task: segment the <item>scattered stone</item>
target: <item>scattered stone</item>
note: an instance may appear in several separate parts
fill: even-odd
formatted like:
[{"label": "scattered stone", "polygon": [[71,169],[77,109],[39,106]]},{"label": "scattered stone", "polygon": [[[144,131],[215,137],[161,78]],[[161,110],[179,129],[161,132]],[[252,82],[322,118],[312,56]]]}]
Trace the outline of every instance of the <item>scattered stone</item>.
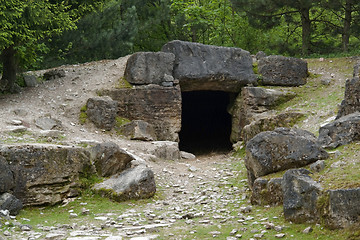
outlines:
[{"label": "scattered stone", "polygon": [[303,231],[303,233],[308,234],[312,232],[313,230],[313,228],[309,226],[310,227],[305,228]]},{"label": "scattered stone", "polygon": [[213,46],[176,40],[165,44],[162,48],[162,52],[169,52],[175,54],[174,74],[174,78],[179,80],[182,91],[209,90],[232,92],[239,92],[240,88],[248,84],[256,84],[256,76],[253,71],[252,64],[252,59],[249,52],[246,51],[239,48],[234,48]]},{"label": "scattered stone", "polygon": [[261,79],[263,85],[288,86],[298,86],[306,84],[306,79],[308,75],[308,71],[307,62],[303,60],[291,57],[277,56],[274,55],[266,57],[260,59],[258,65],[258,71],[262,76],[262,81]]},{"label": "scattered stone", "polygon": [[237,229],[233,229],[229,234],[231,236],[233,236],[237,234],[238,232],[238,230]]},{"label": "scattered stone", "polygon": [[120,175],[114,176],[108,179],[101,183],[96,184],[93,189],[103,195],[111,198],[116,201],[123,201],[133,199],[137,199],[150,198],[155,194],[156,190],[156,186],[154,178],[154,174],[152,170],[143,165],[140,165],[133,168],[128,169],[122,172]]},{"label": "scattered stone", "polygon": [[333,122],[321,127],[319,130],[319,134],[318,141],[323,147],[330,148],[335,148],[339,146],[348,144],[354,141],[360,140],[360,115],[359,111],[354,113],[350,114],[343,117],[339,118]]},{"label": "scattered stone", "polygon": [[280,234],[276,234],[275,237],[278,238],[283,238],[287,235],[283,233],[278,233]]},{"label": "scattered stone", "polygon": [[54,70],[50,70],[46,72],[45,72],[43,76],[45,80],[51,80],[64,77],[66,76],[65,70],[61,69],[52,69]]},{"label": "scattered stone", "polygon": [[119,147],[116,143],[110,142],[104,142],[106,143],[101,143],[91,148],[92,158],[94,159],[94,163],[97,172],[100,176],[107,177],[120,173],[125,170],[127,166],[131,161],[135,160],[134,157],[124,150]]},{"label": "scattered stone", "polygon": [[282,182],[283,198],[284,196],[283,202],[284,216],[286,220],[291,221],[296,223],[315,222],[319,221],[320,214],[319,210],[317,206],[317,202],[322,190],[322,188],[319,183],[315,182],[309,175],[311,172],[305,169],[292,169],[285,172]]},{"label": "scattered stone", "polygon": [[196,159],[196,156],[195,155],[184,151],[180,151],[180,155],[182,159],[186,159],[191,160]]},{"label": "scattered stone", "polygon": [[258,234],[254,234],[254,238],[256,239],[260,239],[264,237],[264,234],[262,233]]},{"label": "scattered stone", "polygon": [[60,240],[64,239],[65,235],[64,233],[48,233],[45,237],[46,240]]},{"label": "scattered stone", "polygon": [[323,160],[319,160],[311,164],[310,165],[310,170],[314,172],[322,172],[320,171],[324,170],[325,166],[325,161]]},{"label": "scattered stone", "polygon": [[32,229],[33,228],[29,225],[24,224],[26,225],[21,225],[19,226],[21,231],[31,231]]},{"label": "scattered stone", "polygon": [[324,208],[323,211],[328,214],[323,217],[325,225],[332,229],[345,228],[349,228],[349,227],[359,223],[360,207],[360,188],[355,188],[351,189],[347,189],[329,190],[322,198]]},{"label": "scattered stone", "polygon": [[256,56],[256,60],[259,60],[265,57],[267,57],[267,54],[265,52],[261,51],[259,51],[258,53],[257,51],[255,58]]},{"label": "scattered stone", "polygon": [[249,141],[246,147],[246,153],[245,164],[248,171],[248,182],[250,187],[252,187],[254,180],[259,177],[275,172],[292,168],[301,167],[321,159],[327,159],[329,154],[316,143],[316,137],[311,133],[307,131],[299,129],[278,128],[273,131],[262,132]]},{"label": "scattered stone", "polygon": [[356,112],[360,112],[360,101],[359,103],[360,95],[360,62],[359,62],[354,66],[353,77],[354,78],[346,80],[345,89],[344,100],[342,101],[336,118],[339,119],[349,114],[355,113]]},{"label": "scattered stone", "polygon": [[32,75],[24,75],[23,78],[24,76],[25,85],[28,87],[35,87],[39,84],[38,83],[36,76]]},{"label": "scattered stone", "polygon": [[11,194],[9,193],[4,193],[0,195],[0,209],[3,210],[8,210],[10,214],[14,216],[18,214],[23,207],[23,205],[21,201]]},{"label": "scattered stone", "polygon": [[43,130],[51,130],[55,128],[61,128],[62,126],[62,125],[61,121],[50,117],[42,117],[35,120],[35,125],[39,128]]},{"label": "scattered stone", "polygon": [[177,142],[165,141],[155,141],[157,142],[153,142],[154,150],[150,153],[161,159],[170,160],[176,160],[180,159],[180,152],[179,147]]},{"label": "scattered stone", "polygon": [[86,113],[88,118],[99,128],[104,129],[109,131],[110,130],[115,126],[117,113],[118,109],[118,103],[107,96],[103,97],[97,97],[89,98],[86,105]]},{"label": "scattered stone", "polygon": [[327,86],[331,84],[331,79],[321,79],[321,84]]},{"label": "scattered stone", "polygon": [[260,177],[255,180],[253,186],[252,185],[251,203],[254,204],[264,206],[269,205],[274,206],[283,204],[282,178],[272,178],[269,180]]}]

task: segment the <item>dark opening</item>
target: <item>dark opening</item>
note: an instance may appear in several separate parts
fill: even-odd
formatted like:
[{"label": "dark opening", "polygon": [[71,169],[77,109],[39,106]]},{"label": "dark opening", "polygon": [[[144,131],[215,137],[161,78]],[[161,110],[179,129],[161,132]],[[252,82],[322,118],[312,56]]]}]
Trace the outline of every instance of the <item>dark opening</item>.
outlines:
[{"label": "dark opening", "polygon": [[193,91],[191,92],[182,92],[182,127],[179,135],[180,141],[179,145],[181,150],[195,154],[204,154],[212,152],[227,152],[231,150],[230,134],[231,132],[231,116],[227,111],[230,99],[229,93],[218,91]]}]

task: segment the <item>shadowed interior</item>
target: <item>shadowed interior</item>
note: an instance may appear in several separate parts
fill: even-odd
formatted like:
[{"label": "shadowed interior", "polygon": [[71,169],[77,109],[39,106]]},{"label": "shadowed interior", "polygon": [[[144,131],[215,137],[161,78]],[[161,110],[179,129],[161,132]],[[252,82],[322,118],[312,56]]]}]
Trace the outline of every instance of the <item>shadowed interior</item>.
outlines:
[{"label": "shadowed interior", "polygon": [[182,92],[182,127],[179,135],[180,141],[180,150],[193,153],[194,154],[204,154],[212,152],[226,151],[227,152],[231,150],[230,134],[231,132],[231,116],[227,111],[230,99],[229,93],[218,91],[193,91],[189,92]]}]

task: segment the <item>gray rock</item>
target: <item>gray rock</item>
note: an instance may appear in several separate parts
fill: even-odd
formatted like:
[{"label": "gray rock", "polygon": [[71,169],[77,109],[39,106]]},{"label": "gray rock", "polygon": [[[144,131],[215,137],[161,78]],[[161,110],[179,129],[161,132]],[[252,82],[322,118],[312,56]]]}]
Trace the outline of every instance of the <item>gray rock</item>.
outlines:
[{"label": "gray rock", "polygon": [[278,128],[273,131],[262,132],[257,135],[248,142],[246,146],[246,153],[245,164],[248,171],[248,177],[249,185],[251,188],[255,179],[268,174],[292,168],[295,168],[304,166],[319,160],[328,158],[328,153],[316,143],[316,137],[311,133],[307,131],[299,129]]},{"label": "gray rock", "polygon": [[253,72],[252,63],[252,59],[249,52],[238,48],[234,48],[213,46],[176,40],[168,43],[162,47],[162,51],[173,53],[175,56],[174,78],[179,80],[182,91],[209,90],[214,90],[230,92],[239,92],[240,88],[248,84],[256,84],[256,76]]},{"label": "gray rock", "polygon": [[53,69],[51,70],[50,70],[46,72],[45,72],[43,76],[45,80],[51,80],[64,77],[66,76],[65,70],[61,69]]},{"label": "gray rock", "polygon": [[283,204],[282,178],[272,178],[269,180],[260,177],[255,180],[252,189],[252,194],[250,199],[252,204],[261,205],[261,206],[270,205],[274,206]]},{"label": "gray rock", "polygon": [[0,195],[0,209],[3,210],[7,210],[11,213],[9,214],[14,216],[18,214],[23,207],[23,205],[21,201],[11,194],[9,193],[4,193]]},{"label": "gray rock", "polygon": [[124,76],[127,81],[132,84],[137,85],[156,84],[160,85],[164,82],[173,83],[173,78],[172,76],[175,58],[174,54],[170,53],[160,52],[137,52],[129,57],[127,62],[125,71]]},{"label": "gray rock", "polygon": [[291,57],[277,56],[274,55],[272,56],[265,57],[259,60],[258,68],[258,72],[262,75],[262,84],[266,85],[285,86],[298,86],[306,84],[306,79],[308,75],[308,71],[307,62],[303,60]]},{"label": "gray rock", "polygon": [[0,156],[0,193],[2,193],[7,192],[15,187],[15,182],[14,175],[8,163],[4,157]]},{"label": "gray rock", "polygon": [[32,205],[36,205],[55,204],[61,202],[70,193],[72,189],[76,188],[80,173],[86,173],[90,174],[95,172],[92,168],[90,156],[89,152],[83,148],[57,145],[39,144],[26,144],[22,145],[0,145],[0,159],[5,159],[9,168],[13,175],[15,186],[11,188],[13,195],[20,200],[25,206]]},{"label": "gray rock", "polygon": [[62,126],[62,125],[61,121],[50,117],[42,117],[35,120],[35,125],[39,128],[43,130],[51,130],[57,128],[61,128]]},{"label": "gray rock", "polygon": [[180,159],[180,152],[179,147],[177,142],[165,141],[156,141],[158,142],[153,142],[154,148],[150,154],[152,154],[161,159],[168,160],[176,160]]},{"label": "gray rock", "polygon": [[120,131],[122,135],[126,136],[133,140],[137,140],[150,141],[156,140],[156,136],[154,128],[152,125],[144,121],[140,120],[134,120],[129,123],[123,125],[119,127],[119,131]]},{"label": "gray rock", "polygon": [[345,88],[344,100],[342,101],[336,118],[338,119],[349,114],[356,112],[360,112],[360,100],[359,102],[360,96],[360,71],[359,73],[360,66],[360,62],[358,62],[354,67],[353,78],[346,81]]},{"label": "gray rock", "polygon": [[283,202],[284,216],[286,220],[291,221],[296,223],[315,222],[319,221],[320,217],[320,213],[317,206],[317,202],[321,193],[322,189],[319,183],[315,182],[309,175],[311,172],[305,169],[292,169],[285,172],[282,182],[283,198]]},{"label": "gray rock", "polygon": [[87,102],[87,108],[86,112],[89,119],[99,128],[107,130],[111,130],[114,126],[116,122],[116,118],[118,109],[118,103],[107,96],[103,97],[99,97],[89,98]]},{"label": "gray rock", "polygon": [[319,134],[318,141],[321,146],[328,148],[335,148],[339,146],[348,144],[354,141],[360,140],[360,115],[359,111],[354,113],[350,114],[340,118],[331,123],[327,124],[319,129]]},{"label": "gray rock", "polygon": [[360,188],[356,188],[352,189],[347,189],[329,190],[323,200],[329,200],[322,206],[324,207],[323,212],[325,214],[323,217],[325,224],[332,229],[337,228],[346,228],[350,227],[359,223],[360,207]]},{"label": "gray rock", "polygon": [[182,159],[188,159],[193,160],[191,159],[196,159],[196,156],[195,155],[184,151],[180,151],[180,155]]},{"label": "gray rock", "polygon": [[267,54],[265,52],[261,51],[259,51],[258,53],[257,51],[255,58],[256,56],[256,60],[259,60],[265,57],[267,57]]},{"label": "gray rock", "polygon": [[162,141],[178,141],[178,132],[180,132],[181,126],[181,92],[179,86],[171,88],[158,86],[159,85],[147,85],[149,86],[129,89],[118,89],[103,91],[103,94],[109,96],[118,102],[118,115],[131,120],[142,120],[154,126],[156,135],[156,139]]},{"label": "gray rock", "polygon": [[116,144],[112,142],[108,142],[99,144],[91,148],[92,156],[98,175],[105,177],[111,176],[121,172],[126,169],[127,165],[135,158],[122,149]]},{"label": "gray rock", "polygon": [[125,170],[120,175],[114,176],[108,179],[101,183],[95,185],[93,189],[103,195],[111,198],[116,201],[123,201],[131,199],[138,199],[149,198],[153,196],[156,191],[156,187],[154,178],[154,174],[152,170],[143,165],[139,165],[139,166]]},{"label": "gray rock", "polygon": [[39,84],[38,83],[36,76],[32,75],[24,75],[24,80],[27,87],[35,87]]},{"label": "gray rock", "polygon": [[269,112],[269,114],[260,115],[256,116],[253,116],[254,120],[249,124],[243,127],[241,133],[241,137],[244,143],[247,143],[251,139],[261,132],[268,131],[272,131],[279,127],[285,127],[289,128],[293,127],[298,120],[305,116],[305,113],[295,112],[286,112],[278,114]]},{"label": "gray rock", "polygon": [[325,161],[323,160],[319,160],[311,164],[310,165],[310,170],[314,172],[321,172],[325,167]]},{"label": "gray rock", "polygon": [[[251,123],[256,120],[260,116],[274,108],[280,104],[292,99],[297,95],[293,92],[287,91],[282,91],[270,89],[266,89],[259,87],[243,87],[240,93],[237,97],[233,105],[230,110],[231,115],[233,116],[232,123],[231,141],[236,142],[242,139],[242,131],[245,126]],[[276,125],[280,124],[279,121]]]}]

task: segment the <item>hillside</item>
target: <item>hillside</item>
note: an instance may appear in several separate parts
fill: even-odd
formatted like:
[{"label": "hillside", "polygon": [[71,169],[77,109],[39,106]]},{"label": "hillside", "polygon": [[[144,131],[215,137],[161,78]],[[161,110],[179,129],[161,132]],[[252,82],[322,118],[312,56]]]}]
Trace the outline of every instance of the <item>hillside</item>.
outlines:
[{"label": "hillside", "polygon": [[[24,209],[16,219],[22,224],[26,224],[32,227],[31,231],[20,230],[13,222],[0,224],[5,239],[130,239],[139,236],[151,239],[239,239],[241,234],[243,239],[258,238],[263,234],[262,239],[343,239],[357,239],[352,230],[329,231],[320,225],[312,226],[313,231],[309,233],[302,232],[310,225],[289,223],[284,220],[281,207],[274,208],[251,206],[249,200],[249,192],[243,160],[244,155],[242,149],[238,154],[230,153],[226,154],[214,152],[199,156],[194,160],[168,161],[155,159],[146,163],[155,171],[158,191],[154,199],[119,203],[115,203],[88,192],[59,206]],[[110,60],[60,67],[66,71],[66,77],[39,83],[37,87],[24,89],[20,94],[0,96],[0,125],[1,143],[43,142],[80,145],[86,143],[112,141],[141,157],[153,144],[136,141],[130,141],[120,137],[114,132],[104,132],[96,128],[90,123],[81,124],[79,117],[80,111],[89,97],[97,96],[97,90],[117,87],[124,72],[127,57],[114,60]],[[307,59],[310,75],[306,86],[285,88],[298,94],[296,98],[278,107],[278,112],[291,108],[306,113],[306,117],[297,123],[297,127],[318,134],[318,130],[321,125],[332,120],[343,97],[346,78],[351,78],[356,58],[338,58],[334,59]],[[327,188],[359,187],[360,174],[353,169],[359,169],[358,156],[360,144],[354,143],[332,151],[324,171],[313,177]],[[62,132],[59,138],[43,138],[34,121],[45,116],[61,121]],[[18,122],[27,127],[26,131],[17,133],[12,130]],[[81,215],[84,208],[90,211],[88,215]],[[341,160],[341,167],[330,167]],[[78,213],[77,217],[69,218],[69,213]],[[40,77],[46,70],[33,73]],[[52,238],[50,234],[57,235]]]}]

